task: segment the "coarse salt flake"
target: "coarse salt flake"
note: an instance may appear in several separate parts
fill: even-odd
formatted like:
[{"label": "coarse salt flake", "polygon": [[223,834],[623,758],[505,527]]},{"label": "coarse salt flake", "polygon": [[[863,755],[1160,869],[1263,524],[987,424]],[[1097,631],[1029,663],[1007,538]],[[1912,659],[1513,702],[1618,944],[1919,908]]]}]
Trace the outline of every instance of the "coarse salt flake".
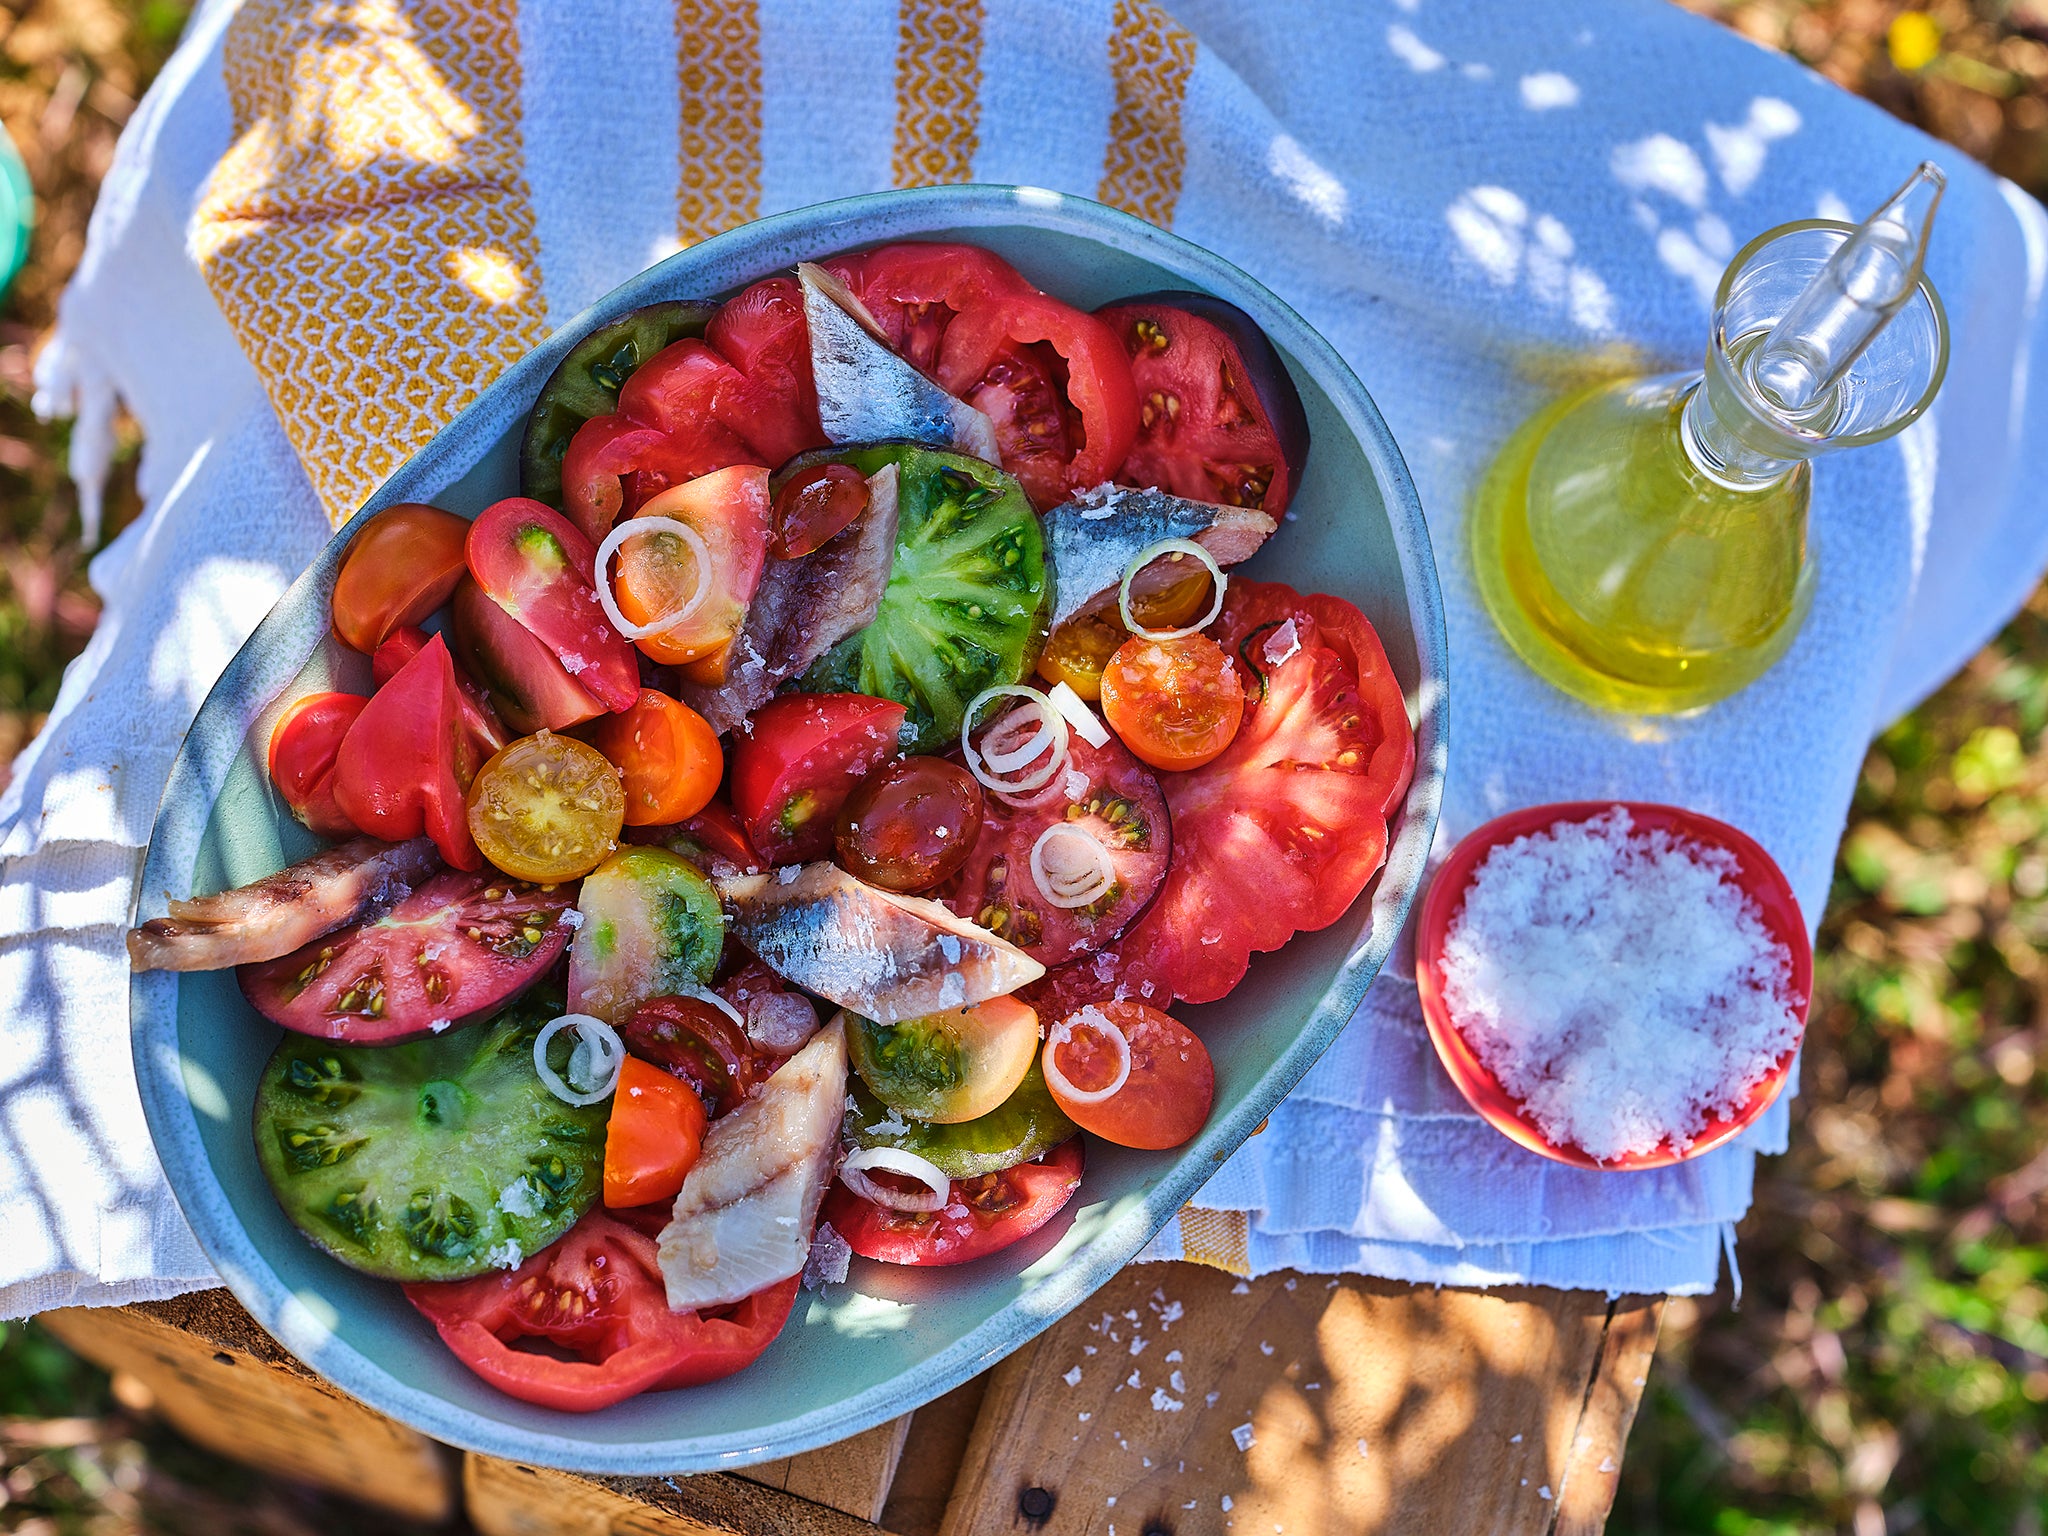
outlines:
[{"label": "coarse salt flake", "polygon": [[1082,1369],[1077,1365],[1069,1369],[1062,1378],[1070,1387],[1078,1385],[1082,1379]]},{"label": "coarse salt flake", "polygon": [[1256,1438],[1253,1424],[1247,1422],[1233,1429],[1231,1433],[1233,1441],[1240,1452],[1247,1452],[1255,1444]]},{"label": "coarse salt flake", "polygon": [[1562,822],[1494,848],[1478,865],[1445,938],[1441,963],[1444,1002],[1459,1033],[1552,1142],[1577,1146],[1600,1161],[1690,1144],[1713,1117],[1734,1111],[1798,1041],[1802,1025],[1791,985],[1791,956],[1765,925],[1758,904],[1737,885],[1732,854],[1659,829],[1638,832],[1624,807],[1581,822]]},{"label": "coarse salt flake", "polygon": [[1180,1412],[1184,1405],[1182,1401],[1171,1396],[1162,1388],[1156,1386],[1150,1400],[1151,1406],[1155,1412]]},{"label": "coarse salt flake", "polygon": [[802,1285],[806,1290],[817,1291],[829,1284],[842,1284],[848,1275],[852,1253],[850,1242],[828,1222],[823,1222],[814,1230],[802,1275]]}]

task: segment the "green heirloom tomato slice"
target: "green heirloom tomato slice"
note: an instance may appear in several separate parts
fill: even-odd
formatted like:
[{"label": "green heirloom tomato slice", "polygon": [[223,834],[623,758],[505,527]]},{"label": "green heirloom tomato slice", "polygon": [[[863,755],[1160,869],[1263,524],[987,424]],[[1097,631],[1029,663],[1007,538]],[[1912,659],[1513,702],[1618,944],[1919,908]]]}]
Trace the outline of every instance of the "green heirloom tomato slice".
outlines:
[{"label": "green heirloom tomato slice", "polygon": [[883,1104],[857,1076],[848,1078],[849,1104],[842,1127],[842,1139],[855,1147],[893,1146],[925,1158],[951,1179],[964,1179],[1001,1171],[1029,1160],[1077,1133],[1077,1126],[1053,1101],[1039,1064],[1034,1060],[1015,1091],[997,1108],[975,1119],[951,1124],[933,1124],[911,1119]]},{"label": "green heirloom tomato slice", "polygon": [[584,879],[578,901],[581,921],[570,947],[568,994],[571,1011],[590,1014],[616,1026],[624,1022],[644,1002],[708,983],[717,967],[723,945],[724,921],[716,890],[693,863],[660,847],[640,846],[622,849]]},{"label": "green heirloom tomato slice", "polygon": [[521,447],[520,473],[522,494],[561,507],[562,462],[571,438],[587,420],[616,412],[620,386],[642,364],[677,340],[701,336],[718,306],[677,301],[639,308],[590,333],[566,355],[541,390],[528,423]]},{"label": "green heirloom tomato slice", "polygon": [[[393,1047],[355,1047],[288,1035],[263,1071],[253,1119],[258,1159],[286,1216],[317,1246],[363,1274],[401,1281],[461,1279],[517,1264],[561,1236],[600,1196],[608,1102],[574,1108],[551,1095],[534,1069],[533,1042],[558,1007],[529,1000],[488,1023]],[[574,1032],[562,1031],[550,1044],[550,1063],[565,1072]]]},{"label": "green heirloom tomato slice", "polygon": [[903,747],[909,753],[941,753],[957,745],[964,708],[985,687],[1016,684],[1029,670],[1041,640],[1051,589],[1039,522],[1019,483],[997,468],[972,457],[909,445],[885,444],[802,456],[785,469],[784,477],[823,462],[843,462],[870,476],[889,464],[898,466],[898,537],[891,575],[874,621],[838,643],[813,665],[800,686],[816,692],[855,692],[896,700],[908,708]]},{"label": "green heirloom tomato slice", "polygon": [[1039,1032],[1036,1011],[1013,997],[1000,996],[976,1005],[883,1024],[851,1013],[847,1014],[847,1038],[852,1065],[872,1093],[885,1104],[921,1121],[950,1124],[974,1120],[1001,1107],[1018,1087],[1038,1054]]}]

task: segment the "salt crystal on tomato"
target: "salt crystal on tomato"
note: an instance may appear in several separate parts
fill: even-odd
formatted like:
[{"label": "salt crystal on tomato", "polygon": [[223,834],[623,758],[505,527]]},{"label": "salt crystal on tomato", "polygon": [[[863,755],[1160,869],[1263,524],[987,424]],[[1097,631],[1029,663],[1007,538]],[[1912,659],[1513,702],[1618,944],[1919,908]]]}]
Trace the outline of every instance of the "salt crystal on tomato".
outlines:
[{"label": "salt crystal on tomato", "polygon": [[1445,1004],[1461,1036],[1552,1143],[1576,1145],[1600,1161],[1691,1143],[1713,1117],[1734,1112],[1799,1039],[1800,1018],[1791,986],[1791,955],[1765,926],[1759,906],[1736,882],[1733,855],[1662,830],[1637,832],[1626,810],[1618,807],[1586,822],[1563,822],[1496,847],[1477,866],[1445,938],[1441,963]]}]

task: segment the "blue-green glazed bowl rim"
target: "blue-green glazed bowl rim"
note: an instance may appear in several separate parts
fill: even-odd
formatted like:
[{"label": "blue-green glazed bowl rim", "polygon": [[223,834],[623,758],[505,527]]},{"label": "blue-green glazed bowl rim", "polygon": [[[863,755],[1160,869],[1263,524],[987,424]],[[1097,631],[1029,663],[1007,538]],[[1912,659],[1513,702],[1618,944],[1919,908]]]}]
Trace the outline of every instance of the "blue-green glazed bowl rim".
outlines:
[{"label": "blue-green glazed bowl rim", "polygon": [[[540,387],[579,336],[632,307],[685,293],[715,294],[830,252],[941,231],[1030,227],[1081,239],[1160,267],[1247,310],[1328,399],[1372,470],[1398,560],[1417,672],[1408,689],[1418,742],[1414,782],[1394,823],[1384,871],[1338,927],[1359,932],[1298,1034],[1234,1104],[1224,1105],[1157,1182],[999,1310],[906,1370],[854,1394],[756,1430],[623,1442],[603,1436],[604,1415],[548,1415],[546,1429],[508,1423],[397,1376],[307,1313],[247,1231],[206,1152],[193,1102],[206,1085],[193,1086],[178,1041],[179,977],[157,971],[132,978],[132,1045],[143,1107],[168,1180],[195,1237],[230,1289],[265,1327],[334,1385],[440,1441],[525,1463],[626,1476],[728,1470],[830,1444],[931,1401],[1036,1336],[1127,1265],[1270,1113],[1348,1022],[1410,913],[1437,823],[1445,765],[1446,636],[1438,581],[1423,512],[1399,450],[1368,393],[1335,350],[1275,295],[1218,256],[1155,226],[1093,202],[1031,188],[968,185],[868,194],[767,217],[697,245],[630,279],[513,366],[373,495],[284,595],[225,670],[199,712],[172,769],[143,867],[136,921],[163,913],[167,893],[191,891],[202,839],[225,779],[258,715],[296,678],[327,632],[329,595],[348,543],[367,516],[396,501],[434,501],[524,419]],[[973,1266],[952,1273],[971,1285]]]}]

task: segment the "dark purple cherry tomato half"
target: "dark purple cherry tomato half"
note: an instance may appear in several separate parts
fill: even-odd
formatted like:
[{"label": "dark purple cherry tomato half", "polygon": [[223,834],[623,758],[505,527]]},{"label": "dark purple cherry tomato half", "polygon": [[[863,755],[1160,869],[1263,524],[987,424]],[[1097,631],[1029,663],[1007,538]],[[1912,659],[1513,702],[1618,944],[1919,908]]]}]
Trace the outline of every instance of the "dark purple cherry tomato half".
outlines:
[{"label": "dark purple cherry tomato half", "polygon": [[957,873],[972,851],[984,819],[983,789],[965,769],[943,759],[917,755],[880,767],[857,787],[840,812],[835,829],[836,848],[849,871],[870,883],[901,892],[924,891]]},{"label": "dark purple cherry tomato half", "polygon": [[850,465],[831,463],[801,471],[784,483],[774,498],[769,553],[780,559],[797,559],[818,549],[867,510],[871,495],[864,476]]}]

